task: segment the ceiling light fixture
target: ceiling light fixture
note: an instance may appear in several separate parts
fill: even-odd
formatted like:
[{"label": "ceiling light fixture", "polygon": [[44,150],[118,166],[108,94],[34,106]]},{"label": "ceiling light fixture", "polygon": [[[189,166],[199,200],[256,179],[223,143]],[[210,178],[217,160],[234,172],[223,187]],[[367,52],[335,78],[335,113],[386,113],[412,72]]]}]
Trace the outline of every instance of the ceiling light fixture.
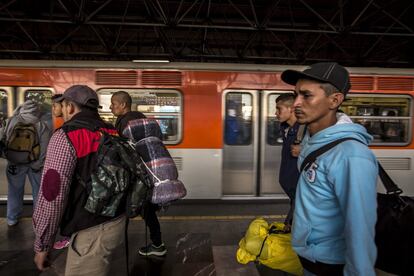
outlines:
[{"label": "ceiling light fixture", "polygon": [[167,60],[132,60],[132,62],[137,63],[168,63],[171,61]]}]

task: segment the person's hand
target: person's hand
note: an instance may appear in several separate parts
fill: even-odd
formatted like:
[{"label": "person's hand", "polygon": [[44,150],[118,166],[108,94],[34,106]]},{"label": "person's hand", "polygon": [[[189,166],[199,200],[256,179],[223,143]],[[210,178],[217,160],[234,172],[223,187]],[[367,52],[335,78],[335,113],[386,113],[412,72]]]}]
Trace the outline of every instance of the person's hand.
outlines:
[{"label": "person's hand", "polygon": [[285,224],[284,228],[283,229],[284,232],[289,233],[291,232],[291,225],[289,224]]},{"label": "person's hand", "polygon": [[300,153],[301,147],[300,145],[291,145],[291,155],[294,157],[298,157]]},{"label": "person's hand", "polygon": [[36,265],[37,269],[41,271],[45,271],[50,265],[48,258],[48,252],[46,251],[42,251],[44,252],[36,252],[34,258],[34,262]]}]

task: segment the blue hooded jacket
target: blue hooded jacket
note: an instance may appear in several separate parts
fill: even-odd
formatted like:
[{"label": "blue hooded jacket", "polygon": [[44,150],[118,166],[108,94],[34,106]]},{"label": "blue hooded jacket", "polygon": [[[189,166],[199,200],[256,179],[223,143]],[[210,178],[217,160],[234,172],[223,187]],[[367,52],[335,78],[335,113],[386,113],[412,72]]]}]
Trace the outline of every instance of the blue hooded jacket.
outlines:
[{"label": "blue hooded jacket", "polygon": [[307,155],[326,144],[338,139],[346,137],[354,137],[363,143],[351,140],[345,141],[318,157],[315,163],[308,170],[301,173],[297,188],[295,210],[292,231],[292,245],[297,254],[313,262],[317,261],[330,264],[345,264],[344,275],[358,275],[371,276],[375,275],[374,267],[377,253],[375,242],[376,207],[376,185],[378,173],[378,168],[376,158],[370,149],[366,146],[373,139],[361,125],[355,124],[344,114],[338,114],[338,122],[334,125],[318,132],[311,137],[305,136],[298,162],[298,169]]}]

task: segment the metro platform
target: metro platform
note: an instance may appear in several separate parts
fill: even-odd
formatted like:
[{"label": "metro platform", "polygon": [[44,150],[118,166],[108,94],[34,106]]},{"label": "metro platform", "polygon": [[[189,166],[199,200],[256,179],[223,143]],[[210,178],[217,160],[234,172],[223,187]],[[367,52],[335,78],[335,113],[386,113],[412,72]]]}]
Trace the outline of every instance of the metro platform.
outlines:
[{"label": "metro platform", "polygon": [[[287,200],[241,200],[237,201],[227,200],[208,201],[198,200],[183,200],[173,204],[165,211],[160,211],[159,216],[163,240],[168,250],[166,257],[143,257],[138,254],[138,249],[149,242],[149,232],[145,229],[143,220],[139,218],[131,219],[128,227],[129,261],[130,275],[138,275],[185,276],[189,275],[206,276],[218,275],[245,276],[290,275],[283,272],[270,269],[264,266],[251,263],[244,265],[238,263],[236,259],[236,253],[239,241],[243,236],[250,222],[256,217],[263,216],[268,222],[283,221],[289,207]],[[6,217],[6,204],[1,204],[0,209],[0,275],[5,276],[12,275],[64,275],[64,271],[67,249],[59,250],[52,250],[51,255],[52,266],[46,271],[39,274],[33,262],[33,244],[34,236],[31,221],[32,204],[25,204],[23,217],[16,226],[11,227],[7,226]],[[115,260],[115,266],[125,265],[121,255],[119,262]]]}]

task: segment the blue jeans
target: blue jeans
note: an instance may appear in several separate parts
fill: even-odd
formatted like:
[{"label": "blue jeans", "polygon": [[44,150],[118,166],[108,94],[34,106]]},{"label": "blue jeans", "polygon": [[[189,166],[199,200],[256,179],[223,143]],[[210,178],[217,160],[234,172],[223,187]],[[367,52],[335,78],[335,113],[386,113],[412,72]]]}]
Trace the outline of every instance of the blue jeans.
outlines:
[{"label": "blue jeans", "polygon": [[17,222],[22,213],[23,209],[24,185],[25,187],[26,175],[27,175],[31,184],[32,188],[33,202],[33,209],[35,205],[40,185],[41,177],[41,171],[35,172],[27,165],[12,165],[9,163],[6,170],[6,173],[8,181],[8,187],[7,210],[7,219],[9,224],[13,224]]}]

